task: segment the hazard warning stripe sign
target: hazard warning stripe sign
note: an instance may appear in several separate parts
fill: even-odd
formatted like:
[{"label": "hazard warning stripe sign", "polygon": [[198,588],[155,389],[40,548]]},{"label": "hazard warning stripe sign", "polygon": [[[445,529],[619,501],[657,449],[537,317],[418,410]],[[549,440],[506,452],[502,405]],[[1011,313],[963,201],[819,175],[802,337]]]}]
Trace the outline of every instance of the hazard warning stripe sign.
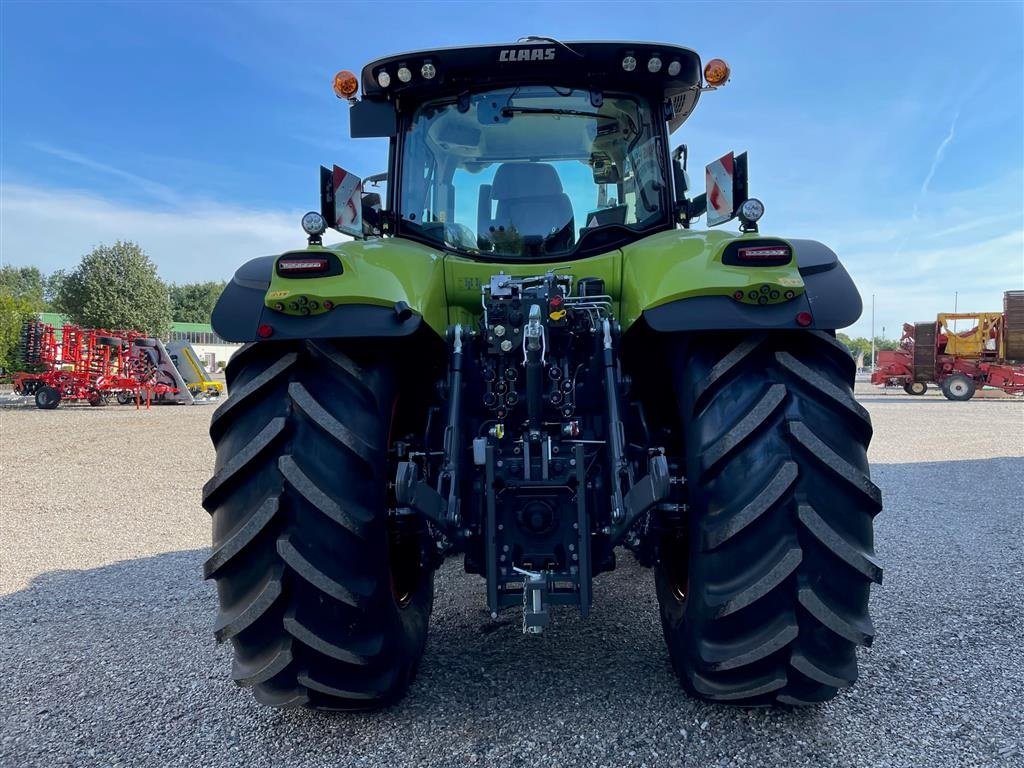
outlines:
[{"label": "hazard warning stripe sign", "polygon": [[725,222],[732,218],[734,207],[733,195],[734,187],[734,153],[731,152],[706,166],[707,213],[707,224],[711,226]]}]

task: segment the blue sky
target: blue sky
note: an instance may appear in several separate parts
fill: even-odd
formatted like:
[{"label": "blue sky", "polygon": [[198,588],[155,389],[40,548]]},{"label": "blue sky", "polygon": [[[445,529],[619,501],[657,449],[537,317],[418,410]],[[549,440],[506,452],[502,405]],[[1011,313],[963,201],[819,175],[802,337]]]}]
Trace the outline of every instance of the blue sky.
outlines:
[{"label": "blue sky", "polygon": [[[900,324],[951,310],[955,291],[962,309],[996,309],[1003,290],[1024,286],[1024,9],[1021,3],[666,4],[622,3],[372,3],[368,4],[28,3],[5,0],[0,5],[0,253],[4,263],[39,265],[44,270],[73,266],[93,245],[120,237],[137,240],[153,257],[166,280],[226,279],[244,259],[303,243],[298,217],[317,204],[317,166],[335,162],[363,175],[385,169],[384,142],[348,139],[346,108],[330,91],[333,73],[390,53],[452,45],[511,41],[529,33],[572,39],[662,40],[695,48],[706,59],[721,55],[733,66],[732,82],[704,96],[694,116],[672,137],[689,145],[694,168],[732,149],[750,151],[751,192],[767,203],[763,232],[821,239],[836,249],[866,296],[877,295],[877,328],[897,336]],[[869,313],[852,330],[867,334]]]}]

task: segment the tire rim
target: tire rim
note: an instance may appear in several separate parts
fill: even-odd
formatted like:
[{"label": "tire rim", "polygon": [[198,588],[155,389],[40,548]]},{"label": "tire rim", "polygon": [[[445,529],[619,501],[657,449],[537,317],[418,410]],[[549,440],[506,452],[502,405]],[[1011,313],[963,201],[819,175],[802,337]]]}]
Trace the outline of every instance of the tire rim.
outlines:
[{"label": "tire rim", "polygon": [[949,388],[952,393],[958,396],[963,396],[967,394],[968,390],[967,384],[962,380],[956,380],[950,384]]},{"label": "tire rim", "polygon": [[911,385],[911,390],[914,394],[919,395],[925,393],[925,386],[920,382],[916,382]]}]

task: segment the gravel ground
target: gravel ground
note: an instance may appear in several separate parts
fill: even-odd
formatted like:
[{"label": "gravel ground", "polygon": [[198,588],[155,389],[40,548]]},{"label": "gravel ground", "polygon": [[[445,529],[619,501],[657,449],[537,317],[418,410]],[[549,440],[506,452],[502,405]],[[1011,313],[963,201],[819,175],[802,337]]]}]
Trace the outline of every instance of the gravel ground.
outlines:
[{"label": "gravel ground", "polygon": [[1022,498],[1024,494],[1024,402],[997,400],[954,403],[860,389],[875,422],[874,478],[884,490],[886,509],[877,520],[877,550],[886,568],[884,585],[872,598],[878,640],[861,657],[861,681],[829,704],[812,711],[747,710],[699,704],[680,691],[670,671],[657,617],[652,575],[622,556],[620,569],[597,579],[594,614],[585,621],[564,610],[541,639],[521,636],[516,615],[492,624],[485,614],[483,582],[451,562],[440,572],[431,636],[420,676],[405,701],[388,711],[361,716],[268,710],[229,681],[230,649],[213,644],[214,590],[199,577],[209,540],[209,519],[199,506],[199,490],[213,463],[206,431],[210,407],[117,408],[62,407],[58,412],[0,409],[0,766],[270,766],[771,766],[1024,766],[1024,658],[1022,654]]}]

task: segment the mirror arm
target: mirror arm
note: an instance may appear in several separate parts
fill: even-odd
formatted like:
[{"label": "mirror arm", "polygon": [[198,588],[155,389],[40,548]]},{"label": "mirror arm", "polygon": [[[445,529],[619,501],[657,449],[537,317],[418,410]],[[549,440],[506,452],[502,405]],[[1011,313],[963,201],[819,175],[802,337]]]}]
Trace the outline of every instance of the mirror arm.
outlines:
[{"label": "mirror arm", "polygon": [[696,218],[706,213],[707,205],[707,198],[706,193],[702,193],[692,200],[687,202],[688,214],[688,219]]}]

